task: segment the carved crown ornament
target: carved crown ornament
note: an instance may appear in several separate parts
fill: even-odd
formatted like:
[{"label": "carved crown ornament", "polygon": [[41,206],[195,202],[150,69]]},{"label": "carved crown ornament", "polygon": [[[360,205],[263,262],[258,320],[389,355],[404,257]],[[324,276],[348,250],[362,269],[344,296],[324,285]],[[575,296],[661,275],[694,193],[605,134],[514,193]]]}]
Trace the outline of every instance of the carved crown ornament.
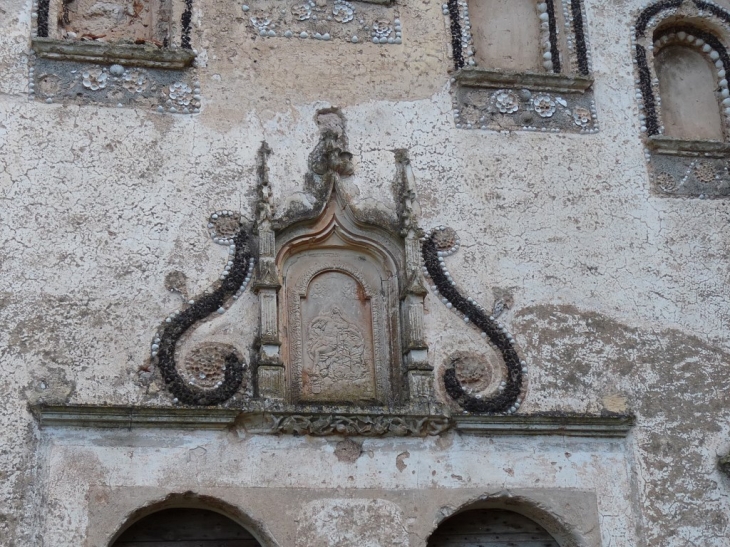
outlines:
[{"label": "carved crown ornament", "polygon": [[[243,407],[243,411],[268,412],[272,432],[301,434],[394,435],[433,435],[451,427],[450,408],[469,414],[512,414],[518,410],[525,394],[527,368],[505,326],[471,298],[463,296],[445,265],[445,258],[458,250],[460,243],[455,230],[441,226],[427,233],[419,227],[420,206],[415,191],[415,181],[406,150],[396,151],[397,218],[385,219],[380,212],[355,212],[342,189],[342,179],[353,175],[352,155],[348,152],[345,119],[337,109],[320,110],[315,118],[321,135],[309,158],[305,187],[317,202],[311,209],[295,206],[278,213],[272,195],[267,164],[271,149],[263,142],[258,154],[258,200],[254,222],[246,224],[238,212],[225,210],[210,214],[208,228],[214,242],[228,247],[228,260],[216,284],[165,319],[152,340],[151,355],[176,405]],[[458,315],[465,328],[475,328],[488,345],[483,354],[454,354],[441,368],[440,382],[448,400],[440,400],[434,388],[434,371],[424,330],[424,301],[430,292]],[[258,329],[253,348],[189,335],[210,320],[225,314],[249,288],[258,299]]]}]

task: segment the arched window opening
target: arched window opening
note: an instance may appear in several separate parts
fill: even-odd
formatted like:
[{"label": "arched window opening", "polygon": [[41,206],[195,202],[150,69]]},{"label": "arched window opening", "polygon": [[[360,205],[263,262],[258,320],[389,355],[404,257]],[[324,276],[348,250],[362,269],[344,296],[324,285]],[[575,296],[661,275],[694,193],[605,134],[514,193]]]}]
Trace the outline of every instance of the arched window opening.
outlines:
[{"label": "arched window opening", "polygon": [[663,32],[661,37],[655,41],[654,60],[661,106],[660,110],[664,129],[663,134],[669,137],[693,140],[724,140],[722,113],[720,107],[722,89],[718,82],[718,70],[714,63],[719,57],[719,53],[708,45],[705,40],[697,37],[689,29],[676,32],[672,30]]},{"label": "arched window opening", "polygon": [[540,49],[540,20],[536,0],[469,0],[468,5],[475,46],[475,58],[477,66],[488,68],[499,68],[516,71],[543,71],[542,53]]},{"label": "arched window opening", "polygon": [[244,528],[224,515],[210,510],[191,508],[173,508],[159,511],[151,514],[134,523],[121,534],[111,547],[199,547],[203,546],[218,547],[261,547],[259,542]]},{"label": "arched window opening", "polygon": [[730,60],[727,41],[730,34],[730,12],[716,3],[702,0],[658,0],[648,5],[638,16],[632,30],[636,72],[636,97],[638,102],[640,126],[645,146],[644,153],[653,190],[656,195],[706,198],[730,196],[730,173],[726,167],[730,155],[730,90],[728,83]]},{"label": "arched window opening", "polygon": [[522,514],[500,509],[473,509],[456,515],[443,522],[429,538],[427,547],[509,546],[516,547],[560,547],[559,543],[540,525]]}]

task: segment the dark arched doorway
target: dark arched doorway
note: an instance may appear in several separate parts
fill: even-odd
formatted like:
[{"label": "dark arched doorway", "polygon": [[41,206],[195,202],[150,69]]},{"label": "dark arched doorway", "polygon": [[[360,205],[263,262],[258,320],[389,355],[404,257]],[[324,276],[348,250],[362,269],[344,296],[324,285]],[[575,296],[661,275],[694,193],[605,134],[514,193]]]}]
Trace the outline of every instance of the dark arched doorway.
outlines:
[{"label": "dark arched doorway", "polygon": [[244,528],[229,518],[214,511],[191,508],[171,508],[153,513],[136,522],[123,532],[111,547],[261,547],[259,542]]},{"label": "dark arched doorway", "polygon": [[427,546],[432,547],[497,547],[560,547],[556,540],[541,526],[527,517],[515,512],[499,509],[475,509],[460,513],[444,521],[434,532],[429,539]]}]

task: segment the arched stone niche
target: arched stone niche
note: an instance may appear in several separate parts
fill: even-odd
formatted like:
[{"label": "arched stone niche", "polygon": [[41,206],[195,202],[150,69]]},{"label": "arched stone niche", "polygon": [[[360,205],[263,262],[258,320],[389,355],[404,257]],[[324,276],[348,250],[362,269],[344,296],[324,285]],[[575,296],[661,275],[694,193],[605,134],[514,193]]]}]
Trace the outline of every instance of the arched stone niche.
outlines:
[{"label": "arched stone niche", "polygon": [[517,547],[560,547],[556,540],[541,526],[531,519],[519,513],[500,509],[473,509],[459,514],[443,522],[429,538],[427,547],[462,547],[490,545],[501,545]]},{"label": "arched stone niche", "polygon": [[675,28],[671,26],[655,31],[654,65],[658,83],[658,90],[661,101],[662,133],[669,137],[692,140],[724,140],[723,118],[720,106],[723,99],[719,86],[718,70],[715,66],[715,55],[719,60],[719,53],[715,52],[712,56],[704,51],[705,41],[695,36],[707,32],[683,25]]},{"label": "arched stone niche", "polygon": [[213,510],[194,508],[169,508],[156,512],[132,524],[112,543],[110,547],[184,547],[194,545],[212,544],[224,546],[228,545],[240,547],[261,547],[260,543],[244,528],[229,518]]},{"label": "arched stone niche", "polygon": [[[600,544],[601,540],[597,527],[589,522],[577,522],[572,525],[556,513],[555,509],[570,509],[565,513],[572,513],[571,518],[579,517],[574,510],[585,511],[587,507],[571,508],[571,504],[576,500],[567,501],[574,493],[556,490],[550,502],[550,508],[529,498],[521,496],[498,496],[468,503],[439,522],[427,540],[427,547],[451,547],[471,545],[513,545],[517,547],[586,547]],[[598,509],[594,506],[588,511]]]},{"label": "arched stone niche", "polygon": [[730,70],[730,57],[727,46],[730,35],[730,12],[718,3],[701,0],[661,0],[648,4],[639,14],[633,29],[636,75],[636,95],[639,104],[641,128],[646,144],[645,152],[654,191],[660,195],[704,197],[722,197],[730,195],[730,172],[727,167],[727,159],[730,155],[728,132],[730,128],[730,88],[727,81]]},{"label": "arched stone niche", "polygon": [[357,225],[337,198],[333,197],[320,217],[313,225],[287,230],[277,237],[277,264],[283,281],[280,296],[279,315],[282,332],[282,356],[285,362],[287,399],[290,403],[385,404],[398,398],[398,378],[400,374],[400,352],[398,317],[398,272],[404,261],[402,248],[387,233]]},{"label": "arched stone niche", "polygon": [[[279,399],[294,405],[321,405],[395,406],[417,400],[428,401],[432,394],[432,373],[423,339],[423,287],[408,288],[406,271],[414,270],[418,263],[418,243],[357,219],[336,188],[317,219],[298,223],[261,237],[263,266],[257,284],[261,307],[261,348],[257,370],[257,393],[259,397]],[[410,253],[410,270],[406,266],[409,243],[413,248]]]},{"label": "arched stone niche", "polygon": [[183,546],[213,542],[223,545],[239,545],[243,547],[275,547],[276,543],[262,524],[255,520],[235,506],[215,497],[187,492],[169,494],[162,499],[138,508],[129,513],[115,532],[102,531],[98,525],[90,529],[90,544],[114,547],[135,547],[142,545],[153,547],[170,547],[178,545]]}]

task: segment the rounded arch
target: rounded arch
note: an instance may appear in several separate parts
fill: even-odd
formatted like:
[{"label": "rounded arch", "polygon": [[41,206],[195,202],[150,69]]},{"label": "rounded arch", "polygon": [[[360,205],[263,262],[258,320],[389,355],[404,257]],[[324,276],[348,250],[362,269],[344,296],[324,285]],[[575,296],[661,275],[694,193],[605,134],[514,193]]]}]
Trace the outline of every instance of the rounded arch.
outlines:
[{"label": "rounded arch", "polygon": [[[730,104],[724,101],[730,94],[726,75],[730,74],[730,56],[724,43],[730,33],[730,13],[716,5],[700,0],[659,0],[646,7],[639,15],[633,28],[634,63],[638,69],[637,96],[641,112],[641,130],[649,136],[661,136],[664,132],[662,116],[663,99],[657,72],[657,56],[666,45],[674,49],[680,48],[684,50],[684,59],[673,59],[681,64],[691,64],[696,66],[699,72],[707,72],[718,89],[717,113],[719,126],[712,135],[700,135],[699,139],[728,140],[726,127],[730,120]],[[695,61],[701,55],[706,58],[709,67],[703,67]],[[705,97],[704,101],[707,110],[714,105]],[[670,70],[665,75],[671,77]]]},{"label": "rounded arch", "polygon": [[[470,526],[471,533],[477,531],[479,522],[489,525],[481,528],[487,532],[486,537],[475,540],[474,545],[488,544],[489,534],[500,534],[502,530],[516,530],[521,524],[526,535],[534,535],[538,541],[544,540],[546,547],[589,547],[585,538],[559,516],[542,505],[522,496],[506,495],[468,502],[452,513],[443,516],[436,521],[427,541],[427,547],[450,547],[464,543],[448,543],[448,532],[461,526]],[[521,544],[516,542],[516,547]],[[531,546],[536,544],[526,543]]]},{"label": "rounded arch", "polygon": [[135,529],[137,525],[143,524],[146,519],[165,512],[174,510],[193,511],[200,513],[209,512],[224,518],[218,519],[221,524],[227,521],[237,528],[246,531],[254,541],[250,543],[250,547],[277,547],[277,543],[273,539],[263,524],[256,521],[236,506],[212,496],[201,495],[191,492],[180,494],[171,494],[163,499],[149,504],[132,511],[112,535],[107,543],[108,547],[120,547],[127,544],[117,542],[124,539],[126,534]]},{"label": "rounded arch", "polygon": [[[722,101],[730,102],[727,81],[724,77],[724,66],[730,63],[725,47],[713,34],[694,26],[670,24],[659,28],[653,34],[654,62],[659,94],[662,100],[660,111],[665,135],[679,138],[694,139],[725,140],[725,131],[721,107]],[[724,81],[724,97],[716,91]]]}]

